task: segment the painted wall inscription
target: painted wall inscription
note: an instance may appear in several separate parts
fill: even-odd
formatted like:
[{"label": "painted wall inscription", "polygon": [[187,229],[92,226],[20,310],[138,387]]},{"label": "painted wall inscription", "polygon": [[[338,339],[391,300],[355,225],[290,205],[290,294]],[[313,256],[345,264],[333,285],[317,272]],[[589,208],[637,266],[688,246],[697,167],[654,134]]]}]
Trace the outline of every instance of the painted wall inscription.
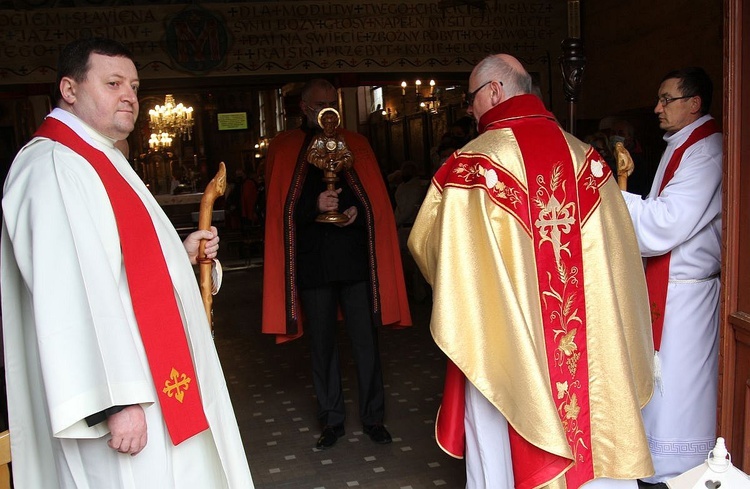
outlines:
[{"label": "painted wall inscription", "polygon": [[110,37],[126,43],[136,55],[141,78],[187,77],[196,75],[295,74],[329,72],[414,72],[469,71],[478,60],[492,52],[509,52],[525,60],[548,59],[558,57],[560,41],[566,36],[566,3],[558,0],[525,1],[495,0],[471,3],[446,0],[388,0],[358,3],[342,0],[327,2],[259,2],[215,3],[194,6],[172,5],[95,8],[59,8],[28,11],[0,10],[0,84],[54,81],[56,59],[61,48],[70,41],[82,37]]}]

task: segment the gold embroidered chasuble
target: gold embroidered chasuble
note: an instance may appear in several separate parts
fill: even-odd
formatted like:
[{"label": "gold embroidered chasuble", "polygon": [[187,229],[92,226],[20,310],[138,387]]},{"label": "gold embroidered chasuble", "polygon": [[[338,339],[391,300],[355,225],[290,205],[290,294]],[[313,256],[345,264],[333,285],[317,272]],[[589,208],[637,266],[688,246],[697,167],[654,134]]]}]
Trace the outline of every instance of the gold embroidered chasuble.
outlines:
[{"label": "gold embroidered chasuble", "polygon": [[436,343],[474,386],[502,413],[521,440],[545,452],[568,460],[540,485],[538,472],[524,481],[524,468],[513,457],[517,487],[577,487],[594,477],[633,478],[648,476],[653,470],[639,412],[652,394],[652,349],[647,296],[640,254],[625,203],[605,163],[593,149],[561,130],[536,97],[516,96],[490,110],[480,121],[481,135],[454,154],[436,174],[412,231],[408,246],[435,293],[431,329]]}]

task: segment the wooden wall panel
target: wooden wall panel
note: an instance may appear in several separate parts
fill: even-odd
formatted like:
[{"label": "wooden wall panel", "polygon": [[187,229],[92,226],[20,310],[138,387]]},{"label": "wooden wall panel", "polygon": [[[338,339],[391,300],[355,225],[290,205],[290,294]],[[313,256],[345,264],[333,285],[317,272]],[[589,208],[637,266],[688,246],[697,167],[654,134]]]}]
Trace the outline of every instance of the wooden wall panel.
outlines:
[{"label": "wooden wall panel", "polygon": [[[733,367],[734,382],[732,410],[734,414],[730,426],[719,430],[718,436],[723,436],[728,431],[731,435],[731,443],[728,448],[736,465],[746,472],[750,469],[750,464],[744,461],[750,460],[750,450],[744,449],[749,446],[746,439],[750,436],[750,431],[746,428],[750,422],[748,396],[748,386],[750,386],[750,325],[745,318],[735,316],[731,322],[735,344],[735,361]],[[726,368],[732,368],[732,365],[725,365]]]}]

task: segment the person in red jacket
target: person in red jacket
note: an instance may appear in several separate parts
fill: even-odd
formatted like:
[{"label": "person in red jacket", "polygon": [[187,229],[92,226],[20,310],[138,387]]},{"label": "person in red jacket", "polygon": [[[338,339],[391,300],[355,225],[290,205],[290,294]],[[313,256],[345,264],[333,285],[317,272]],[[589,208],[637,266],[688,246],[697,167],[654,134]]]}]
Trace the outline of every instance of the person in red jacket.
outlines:
[{"label": "person in red jacket", "polygon": [[[263,332],[276,335],[279,342],[300,337],[305,327],[310,338],[314,386],[318,401],[318,417],[323,428],[316,448],[330,448],[344,432],[345,413],[338,353],[336,345],[336,324],[339,310],[352,342],[359,385],[359,412],[364,431],[376,443],[391,443],[391,437],[384,425],[384,391],[376,328],[381,325],[406,326],[411,324],[393,212],[377,161],[367,140],[359,134],[338,128],[338,132],[353,155],[353,165],[339,172],[336,190],[327,190],[323,179],[323,170],[307,162],[306,155],[310,144],[322,131],[317,122],[319,112],[327,107],[337,108],[337,91],[327,80],[313,79],[302,89],[300,106],[305,117],[302,127],[279,134],[269,145],[266,170],[267,198],[264,257]],[[317,215],[330,210],[338,210],[349,216],[349,221],[334,224],[315,222]]]}]

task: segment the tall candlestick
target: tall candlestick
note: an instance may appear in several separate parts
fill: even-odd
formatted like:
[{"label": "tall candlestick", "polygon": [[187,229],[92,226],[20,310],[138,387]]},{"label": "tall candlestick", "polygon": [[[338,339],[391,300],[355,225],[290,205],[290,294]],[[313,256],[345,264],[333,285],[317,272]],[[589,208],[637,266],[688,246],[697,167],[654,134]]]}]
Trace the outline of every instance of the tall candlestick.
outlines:
[{"label": "tall candlestick", "polygon": [[568,37],[573,38],[580,38],[580,0],[568,0],[567,11],[568,9]]}]

